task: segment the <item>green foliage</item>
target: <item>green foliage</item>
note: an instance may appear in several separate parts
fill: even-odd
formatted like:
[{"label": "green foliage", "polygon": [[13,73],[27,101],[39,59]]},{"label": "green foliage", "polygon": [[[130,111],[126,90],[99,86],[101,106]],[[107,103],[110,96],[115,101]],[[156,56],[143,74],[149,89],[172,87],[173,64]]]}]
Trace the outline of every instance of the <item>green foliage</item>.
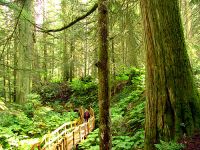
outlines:
[{"label": "green foliage", "polygon": [[70,84],[70,86],[75,95],[85,95],[89,93],[95,89],[97,89],[97,83],[93,81],[88,77],[89,78],[82,78],[81,80],[79,79],[74,79]]},{"label": "green foliage", "polygon": [[129,78],[130,77],[126,74],[120,74],[116,76],[116,80],[117,82],[122,81],[127,81]]},{"label": "green foliage", "polygon": [[114,136],[113,138],[112,145],[112,149],[115,150],[128,150],[132,149],[134,143],[133,142],[132,138],[128,136]]},{"label": "green foliage", "polygon": [[144,74],[144,70],[142,69],[140,69],[133,67],[129,68],[124,68],[123,72],[122,70],[117,76],[116,74],[116,79],[117,83],[119,81],[124,81],[131,80],[129,81],[133,80],[134,77],[142,77],[140,76]]},{"label": "green foliage", "polygon": [[143,128],[145,119],[145,114],[144,110],[145,102],[144,100],[143,102],[135,106],[134,109],[133,109],[130,111],[128,116],[129,120],[127,123],[130,125],[132,130],[134,131],[134,130],[139,128]]},{"label": "green foliage", "polygon": [[[128,86],[124,87],[123,91],[118,94],[115,95],[112,99],[111,115],[112,123],[112,134],[113,138],[112,143],[112,149],[114,150],[118,150],[143,149],[144,147],[144,128],[143,130],[144,122],[144,109],[145,103],[143,94],[144,90],[144,77],[143,73],[140,72],[143,72],[137,69],[133,71],[132,79],[132,84]],[[81,143],[80,142],[79,149],[82,150],[95,150],[95,149],[99,150],[99,148],[98,129],[97,129],[89,135],[86,140]],[[130,73],[130,70],[128,73],[118,77],[119,80],[126,80],[129,78],[127,78]],[[98,121],[98,114],[96,117]]]},{"label": "green foliage", "polygon": [[[3,147],[5,149],[19,147],[19,141],[26,139],[27,140],[34,138],[39,138],[45,134],[55,129],[64,123],[73,120],[78,117],[78,114],[72,111],[73,112],[56,112],[52,107],[46,106],[42,106],[39,95],[34,94],[32,94],[28,96],[28,100],[22,105],[17,104],[13,103],[6,103],[7,110],[1,111],[0,112],[0,143]],[[57,103],[53,104],[57,109],[63,107],[58,104],[60,103]],[[23,146],[22,144],[23,149],[25,149]]]},{"label": "green foliage", "polygon": [[97,96],[97,83],[90,78],[88,78],[90,77],[79,80],[81,79],[75,79],[70,83],[70,87],[73,93],[70,98],[70,102],[71,102],[77,107],[81,106],[88,107],[89,105],[93,106],[96,105],[97,99],[98,99]]},{"label": "green foliage", "polygon": [[[113,144],[113,149],[143,149],[144,147],[144,124],[145,114],[144,110],[145,104],[145,98],[143,94],[144,92],[144,77],[143,73],[140,73],[143,71],[136,71],[139,73],[133,73],[132,79],[132,84],[124,88],[122,92],[116,95],[112,100],[113,105],[112,106],[111,110],[112,118],[111,116],[112,122],[112,126]],[[115,140],[117,140],[116,142],[115,144]]]},{"label": "green foliage", "polygon": [[80,80],[85,83],[92,82],[93,80],[92,76],[87,76],[85,77],[81,77]]},{"label": "green foliage", "polygon": [[99,139],[98,134],[99,130],[98,128],[96,129],[88,135],[86,140],[82,141],[79,145],[79,149],[82,150],[99,150]]},{"label": "green foliage", "polygon": [[155,147],[159,150],[181,150],[185,147],[183,146],[185,145],[177,143],[173,141],[167,142],[161,140],[160,143],[161,144],[155,144]]},{"label": "green foliage", "polygon": [[144,147],[144,137],[145,133],[144,135],[144,129],[138,129],[135,133],[132,138],[134,145],[133,143],[133,148],[136,149],[143,149]]},{"label": "green foliage", "polygon": [[190,3],[195,4],[199,4],[200,2],[200,0],[191,0]]},{"label": "green foliage", "polygon": [[121,99],[118,103],[114,102],[117,103],[111,108],[112,116],[112,120],[113,128],[112,130],[114,135],[123,134],[121,135],[127,134],[127,130],[127,129],[130,130],[128,133],[132,132],[130,133],[134,134],[138,129],[143,128],[144,124],[144,117],[145,119],[144,110],[145,102],[143,97],[141,97],[141,95],[143,92],[139,90],[133,91],[132,92],[130,89],[129,94],[123,95],[125,96],[124,98],[120,97]]},{"label": "green foliage", "polygon": [[44,103],[51,102],[58,100],[62,101],[66,101],[68,100],[71,93],[70,87],[69,87],[67,83],[53,82],[47,82],[49,83],[42,84],[35,87],[34,91],[38,93],[41,97]]},{"label": "green foliage", "polygon": [[[144,130],[139,130],[133,137],[129,136],[113,136],[112,143],[112,149],[115,150],[126,150],[142,148],[144,147]],[[96,129],[88,135],[86,140],[82,141],[79,145],[79,150],[99,150],[99,139],[98,135],[99,129]]]}]

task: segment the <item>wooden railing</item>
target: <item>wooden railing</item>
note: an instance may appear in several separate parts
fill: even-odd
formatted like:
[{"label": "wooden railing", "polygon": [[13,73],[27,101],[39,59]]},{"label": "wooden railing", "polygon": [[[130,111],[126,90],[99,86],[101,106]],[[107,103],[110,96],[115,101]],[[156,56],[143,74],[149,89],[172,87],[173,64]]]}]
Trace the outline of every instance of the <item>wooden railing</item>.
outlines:
[{"label": "wooden railing", "polygon": [[[35,143],[31,148],[31,150],[70,150],[74,147],[76,147],[78,143],[85,139],[88,134],[94,129],[95,125],[95,119],[94,112],[92,108],[89,109],[91,116],[88,121],[81,124],[80,123],[81,121],[79,120],[71,122],[68,122],[64,124],[52,132],[48,134],[47,134],[42,138],[41,142]],[[82,120],[83,115],[81,115],[80,119]]]}]

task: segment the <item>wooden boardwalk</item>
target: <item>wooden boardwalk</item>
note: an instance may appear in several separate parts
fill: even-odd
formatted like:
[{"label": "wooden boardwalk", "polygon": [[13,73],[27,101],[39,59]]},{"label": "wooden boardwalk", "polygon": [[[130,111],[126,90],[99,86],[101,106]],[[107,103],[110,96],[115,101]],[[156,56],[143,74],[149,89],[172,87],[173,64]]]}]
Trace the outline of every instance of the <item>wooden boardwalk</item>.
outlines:
[{"label": "wooden boardwalk", "polygon": [[64,123],[64,124],[49,134],[44,135],[44,136],[41,141],[32,145],[31,150],[70,150],[75,147],[76,147],[78,143],[85,139],[88,134],[94,129],[95,125],[95,119],[94,112],[92,108],[90,108],[89,111],[91,116],[90,117],[88,121],[89,122],[83,122],[83,112],[84,114],[83,108],[80,112],[80,119],[76,121]]}]

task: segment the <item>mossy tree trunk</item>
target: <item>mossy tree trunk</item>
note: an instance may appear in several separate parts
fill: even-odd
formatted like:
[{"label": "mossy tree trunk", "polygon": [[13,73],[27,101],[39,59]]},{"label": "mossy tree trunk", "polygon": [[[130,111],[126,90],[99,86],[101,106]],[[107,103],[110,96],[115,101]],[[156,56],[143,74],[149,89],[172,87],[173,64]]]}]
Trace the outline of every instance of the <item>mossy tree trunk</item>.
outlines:
[{"label": "mossy tree trunk", "polygon": [[[63,32],[63,40],[62,38],[63,46],[63,81],[65,82],[69,80],[69,60],[68,62],[69,58],[69,53],[67,45],[68,46],[67,40],[68,38],[67,34],[68,35],[67,31],[65,29]],[[63,19],[63,24],[66,24],[67,22],[68,17],[66,17],[67,15],[67,2],[64,0],[62,0],[61,4],[61,8],[63,16],[65,16],[61,19]]]},{"label": "mossy tree trunk", "polygon": [[100,131],[99,135],[100,141],[100,150],[107,150],[111,149],[111,129],[110,124],[111,124],[109,108],[110,108],[110,97],[109,78],[109,68],[108,49],[108,12],[107,5],[108,1],[106,0],[99,0],[98,3],[98,10],[99,14],[98,18],[99,34],[99,61],[96,65],[98,66],[99,90],[98,92],[99,106],[99,122],[100,120],[99,127]]},{"label": "mossy tree trunk", "polygon": [[64,39],[63,37],[63,81],[65,81],[65,82],[69,80],[69,61],[68,63],[69,57],[69,53],[68,55],[69,51],[68,53],[67,42],[67,33],[65,29],[63,32]]},{"label": "mossy tree trunk", "polygon": [[[48,76],[48,67],[49,69],[48,59],[49,55],[48,57],[48,50],[47,37],[47,33],[43,33],[43,42],[42,46],[43,54],[43,60],[42,65],[43,73],[42,78],[43,82],[47,82],[49,77]],[[45,0],[42,1],[43,5],[43,10],[42,8],[43,14],[43,22],[42,26],[43,28],[47,28],[47,18],[46,20],[47,16],[47,13],[46,6],[47,8]]]},{"label": "mossy tree trunk", "polygon": [[[147,63],[146,68],[147,69],[146,80],[147,95],[146,108],[145,135],[145,150],[151,150],[155,149],[154,144],[159,142],[159,140],[169,140],[181,138],[183,134],[190,135],[194,132],[194,130],[199,128],[200,120],[199,106],[200,106],[198,93],[196,88],[194,87],[192,73],[190,64],[186,49],[178,4],[178,0],[168,1],[170,0],[141,0],[141,5],[145,32],[146,48],[146,59]],[[185,128],[181,128],[181,124],[185,124]]]},{"label": "mossy tree trunk", "polygon": [[[72,81],[72,80],[74,77],[74,58],[75,44],[75,39],[76,38],[72,37],[71,37],[70,41],[71,39],[70,44],[70,62],[69,75],[69,79],[71,83]],[[73,32],[73,29],[72,30]]]},{"label": "mossy tree trunk", "polygon": [[25,1],[23,0],[17,0],[17,4],[18,4],[20,8],[23,8],[22,12],[19,18],[19,21],[17,30],[18,38],[16,35],[17,45],[17,50],[18,54],[17,59],[17,63],[16,82],[16,102],[18,103],[22,103],[26,101],[26,98],[30,91],[30,82],[31,84],[30,78],[31,80],[30,72],[32,67],[31,64],[32,63],[31,60],[32,60],[31,56],[33,48],[33,35],[32,37],[33,31],[33,27],[29,21],[29,20],[33,21],[33,17],[32,15],[33,9],[32,11],[33,6],[33,2],[30,0]]}]

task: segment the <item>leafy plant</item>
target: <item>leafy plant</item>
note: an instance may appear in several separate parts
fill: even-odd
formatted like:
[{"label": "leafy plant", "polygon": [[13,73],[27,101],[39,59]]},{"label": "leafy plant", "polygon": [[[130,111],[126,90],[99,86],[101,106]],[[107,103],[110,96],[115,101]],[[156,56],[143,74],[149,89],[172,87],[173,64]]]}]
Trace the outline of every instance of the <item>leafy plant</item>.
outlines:
[{"label": "leafy plant", "polygon": [[70,84],[70,88],[71,88],[73,93],[70,98],[70,102],[74,104],[77,107],[81,106],[88,107],[89,105],[94,107],[96,105],[97,99],[97,84],[96,82],[91,80],[92,79],[74,79]]},{"label": "leafy plant", "polygon": [[181,150],[185,147],[183,146],[185,145],[177,143],[174,141],[166,142],[161,140],[159,144],[155,144],[155,147],[159,150]]},{"label": "leafy plant", "polygon": [[97,150],[95,149],[99,150],[99,141],[98,134],[99,130],[98,128],[96,129],[88,135],[86,140],[82,141],[79,145],[79,150]]},{"label": "leafy plant", "polygon": [[35,87],[34,91],[38,93],[41,97],[44,103],[56,101],[57,100],[64,101],[68,100],[71,93],[71,90],[68,84],[67,83],[53,82],[47,82],[49,83],[41,84],[40,84],[36,87]]},{"label": "leafy plant", "polygon": [[114,136],[113,138],[112,145],[112,149],[115,150],[128,150],[132,149],[134,143],[133,142],[132,138],[128,136]]}]

